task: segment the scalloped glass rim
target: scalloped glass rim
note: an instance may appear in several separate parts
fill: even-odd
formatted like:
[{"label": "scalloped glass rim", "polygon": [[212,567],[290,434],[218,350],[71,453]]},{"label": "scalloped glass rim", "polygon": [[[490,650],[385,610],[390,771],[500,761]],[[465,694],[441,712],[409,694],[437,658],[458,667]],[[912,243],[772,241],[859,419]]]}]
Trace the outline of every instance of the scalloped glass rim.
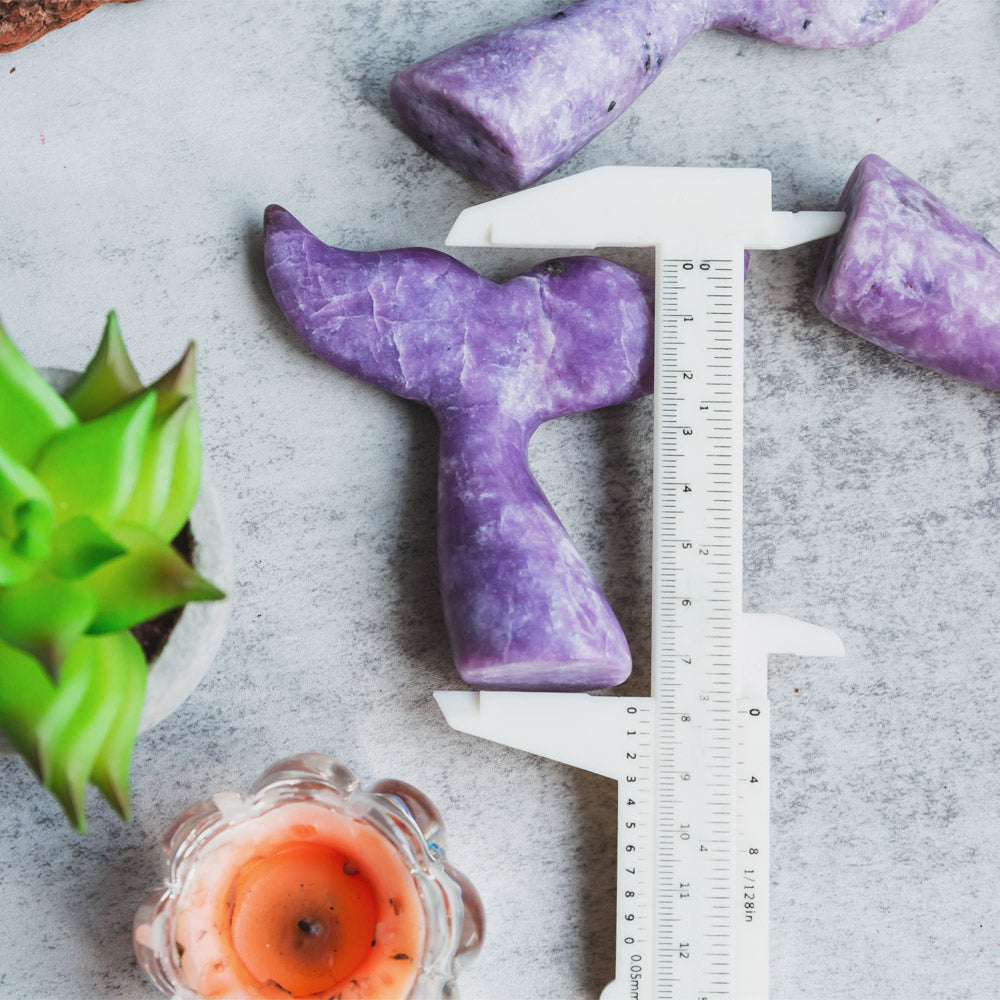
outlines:
[{"label": "scalloped glass rim", "polygon": [[[190,517],[195,544],[192,560],[194,569],[228,595],[220,601],[187,604],[162,651],[150,665],[146,697],[138,731],[146,732],[178,708],[194,690],[207,673],[219,649],[229,621],[235,577],[233,545],[218,496],[204,471],[204,458],[201,487]],[[66,388],[79,373],[65,369],[43,368],[39,371],[59,392]],[[8,755],[16,753],[4,733],[0,732],[0,754]]]},{"label": "scalloped glass rim", "polygon": [[165,882],[145,898],[135,916],[132,935],[137,960],[155,986],[177,1000],[201,1000],[201,994],[192,989],[184,976],[174,938],[178,903],[201,852],[242,824],[287,805],[308,801],[363,822],[380,833],[407,863],[424,912],[426,924],[424,949],[417,975],[407,994],[407,1000],[457,1000],[456,975],[479,954],[484,930],[483,902],[467,877],[446,861],[444,823],[437,809],[422,792],[402,782],[386,778],[364,787],[351,770],[325,754],[310,753],[280,760],[267,769],[246,793],[222,792],[194,804],[174,819],[161,844]]}]

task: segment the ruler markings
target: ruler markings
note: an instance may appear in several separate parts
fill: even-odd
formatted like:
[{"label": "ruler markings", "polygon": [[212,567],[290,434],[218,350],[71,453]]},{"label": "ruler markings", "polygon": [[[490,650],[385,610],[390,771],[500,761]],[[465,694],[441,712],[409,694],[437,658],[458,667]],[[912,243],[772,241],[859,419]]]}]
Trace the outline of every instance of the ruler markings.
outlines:
[{"label": "ruler markings", "polygon": [[[670,289],[660,296],[659,334],[668,329],[671,351],[659,350],[656,359],[658,402],[654,426],[658,523],[654,559],[662,571],[654,575],[654,707],[658,745],[671,755],[658,770],[654,813],[664,821],[655,849],[657,881],[682,908],[654,919],[655,931],[652,996],[657,998],[726,995],[708,987],[729,984],[706,973],[709,967],[731,965],[732,921],[713,912],[699,918],[699,908],[727,895],[712,895],[709,884],[731,890],[734,876],[729,821],[733,806],[732,618],[740,609],[738,589],[742,573],[733,568],[734,500],[726,483],[741,472],[739,451],[731,445],[733,404],[738,398],[734,380],[743,376],[733,329],[736,314],[731,276],[737,261],[732,257],[662,259],[662,277]],[[693,721],[707,743],[704,753],[689,744],[682,719]],[[706,939],[712,925],[719,926],[718,938]],[[704,508],[697,493],[715,498]],[[695,713],[688,706],[700,705],[705,697],[709,703]],[[705,966],[711,954],[726,957]],[[718,693],[700,695],[703,684]],[[702,900],[693,911],[689,903]]]}]

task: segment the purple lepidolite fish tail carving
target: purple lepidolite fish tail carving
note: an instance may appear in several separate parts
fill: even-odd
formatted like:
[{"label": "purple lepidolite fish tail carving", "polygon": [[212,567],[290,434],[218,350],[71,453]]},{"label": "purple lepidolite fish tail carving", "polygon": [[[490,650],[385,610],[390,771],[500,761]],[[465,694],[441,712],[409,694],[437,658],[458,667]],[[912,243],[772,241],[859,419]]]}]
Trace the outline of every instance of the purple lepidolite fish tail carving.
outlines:
[{"label": "purple lepidolite fish tail carving", "polygon": [[624,113],[695,34],[714,27],[782,44],[808,48],[843,48],[874,43],[916,23],[939,0],[580,0],[563,8],[465,41],[402,70],[390,83],[390,98],[405,131],[430,152],[455,169],[500,190],[520,190],[560,165]]},{"label": "purple lepidolite fish tail carving", "polygon": [[624,633],[593,577],[528,468],[527,452],[530,435],[544,420],[638,398],[652,391],[652,280],[598,257],[573,257],[546,262],[499,286],[443,253],[421,247],[362,254],[325,245],[284,210],[272,205],[265,214],[265,256],[268,277],[279,305],[295,331],[315,353],[346,373],[433,409],[441,431],[438,510],[438,550],[445,619],[459,674],[475,687],[586,691],[618,684],[628,676],[632,663]]}]

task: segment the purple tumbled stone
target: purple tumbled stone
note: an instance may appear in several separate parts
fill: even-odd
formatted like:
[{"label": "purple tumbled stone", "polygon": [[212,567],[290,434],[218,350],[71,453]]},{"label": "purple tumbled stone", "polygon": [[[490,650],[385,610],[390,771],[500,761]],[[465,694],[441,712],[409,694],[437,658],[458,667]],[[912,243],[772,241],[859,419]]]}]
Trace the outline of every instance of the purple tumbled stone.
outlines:
[{"label": "purple tumbled stone", "polygon": [[1000,253],[987,240],[954,214],[941,200],[880,157],[871,154],[860,161],[848,181],[838,207],[846,213],[845,225],[827,246],[816,281],[814,302],[823,315],[850,331],[919,365],[993,389],[1000,389]]},{"label": "purple tumbled stone", "polygon": [[397,74],[390,84],[390,98],[405,131],[428,151],[462,173],[500,190],[520,190],[553,170],[614,121],[630,106],[693,35],[714,27],[783,44],[815,48],[841,48],[873,43],[913,24],[936,4],[938,0],[581,0],[566,8],[484,34],[419,62]]},{"label": "purple tumbled stone", "polygon": [[443,253],[421,247],[363,254],[324,245],[283,209],[271,205],[265,215],[265,262],[272,290],[291,326],[315,353],[343,371],[433,409],[441,431],[438,514],[438,550],[445,619],[458,671],[468,683],[485,688],[588,690],[617,685],[630,674],[631,660],[625,637],[604,596],[527,466],[529,436],[546,419],[642,397],[652,390],[652,280],[597,257],[572,257],[545,262],[499,286]]}]

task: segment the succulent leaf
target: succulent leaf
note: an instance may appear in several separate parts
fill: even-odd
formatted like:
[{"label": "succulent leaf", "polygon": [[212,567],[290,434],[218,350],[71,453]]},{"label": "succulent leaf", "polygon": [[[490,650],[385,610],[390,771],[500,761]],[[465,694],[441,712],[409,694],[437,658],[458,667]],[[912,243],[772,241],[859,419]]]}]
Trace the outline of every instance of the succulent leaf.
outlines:
[{"label": "succulent leaf", "polygon": [[31,465],[43,445],[54,435],[77,424],[77,418],[61,397],[26,360],[0,325],[0,445],[17,461]]},{"label": "succulent leaf", "polygon": [[54,688],[53,696],[39,717],[35,730],[36,754],[42,776],[49,770],[47,759],[50,745],[70,721],[86,695],[94,665],[95,651],[92,645],[84,643],[76,646],[64,664],[65,668]]},{"label": "succulent leaf", "polygon": [[119,660],[121,701],[118,711],[103,741],[91,773],[91,780],[126,823],[131,817],[129,778],[132,750],[135,742],[144,701],[147,676],[147,666],[138,642],[128,632],[102,637],[107,644],[108,653]]},{"label": "succulent leaf", "polygon": [[37,727],[39,721],[55,696],[55,686],[38,661],[24,652],[0,641],[0,726],[18,751],[36,772],[40,772],[37,750]]},{"label": "succulent leaf", "polygon": [[188,519],[199,492],[201,482],[202,446],[198,408],[195,400],[191,399],[178,440],[172,481],[164,510],[155,530],[158,535],[167,540],[175,538]]},{"label": "succulent leaf", "polygon": [[54,679],[60,676],[63,663],[72,647],[92,623],[98,603],[89,589],[79,583],[38,576],[0,591],[0,639],[36,658]]},{"label": "succulent leaf", "polygon": [[47,558],[50,551],[50,535],[53,527],[54,515],[52,508],[40,500],[33,499],[26,501],[17,507],[14,513],[17,530],[15,537],[11,544],[11,552],[19,558],[32,563],[40,562]]},{"label": "succulent leaf", "polygon": [[[57,731],[47,732],[42,723],[39,728],[39,759],[44,783],[61,802],[72,824],[81,832],[85,832],[85,789],[101,750],[118,716],[123,702],[128,666],[121,654],[121,635],[81,638],[71,660],[66,661],[69,670],[76,662],[79,649],[89,678],[84,696],[72,714]],[[92,647],[92,654],[83,650],[85,646]]]},{"label": "succulent leaf", "polygon": [[53,507],[48,502],[35,498],[31,498],[18,505],[14,512],[14,518],[17,528],[20,533],[26,532],[45,535],[51,533],[55,520]]},{"label": "succulent leaf", "polygon": [[144,449],[155,407],[155,395],[147,392],[97,419],[76,425],[58,435],[43,449],[35,466],[36,474],[55,499],[57,519],[63,521],[82,515],[88,515],[101,526],[109,528],[116,520],[129,501],[138,479]]},{"label": "succulent leaf", "polygon": [[[154,418],[146,443],[137,484],[127,505],[120,515],[121,522],[139,525],[157,533],[158,526],[165,513],[172,486],[181,433],[186,424],[188,413],[193,405],[192,399],[184,399],[172,410]],[[172,537],[163,539],[169,542]]]},{"label": "succulent leaf", "polygon": [[76,643],[66,662],[54,698],[40,719],[37,727],[38,757],[43,783],[58,799],[71,823],[79,832],[85,832],[84,793],[92,759],[88,764],[86,739],[97,743],[92,755],[95,759],[99,745],[99,732],[96,740],[92,728],[95,722],[105,727],[109,725],[117,705],[102,705],[108,698],[108,673],[93,641],[84,639]]},{"label": "succulent leaf", "polygon": [[90,517],[80,516],[63,523],[51,534],[51,551],[47,567],[55,576],[73,581],[87,575],[108,561],[124,554],[129,551],[104,531]]},{"label": "succulent leaf", "polygon": [[101,342],[94,356],[81,376],[62,396],[80,420],[91,420],[108,412],[142,389],[141,382],[127,353],[118,323],[116,313],[112,310],[108,315]]},{"label": "succulent leaf", "polygon": [[9,587],[27,580],[36,570],[36,563],[21,557],[13,550],[16,543],[0,541],[0,587]]},{"label": "succulent leaf", "polygon": [[18,522],[16,512],[26,501],[37,501],[47,506],[50,511],[54,511],[53,502],[45,487],[27,467],[16,460],[0,446],[0,535],[14,536],[20,532],[21,528]]},{"label": "succulent leaf", "polygon": [[124,630],[188,602],[221,599],[225,595],[194,571],[173,548],[151,532],[133,525],[119,525],[112,532],[113,537],[128,548],[127,554],[106,563],[82,580],[96,599],[96,611],[89,627],[90,635]]},{"label": "succulent leaf", "polygon": [[161,416],[173,411],[182,401],[195,397],[195,344],[190,342],[181,358],[174,367],[169,370],[149,387],[157,394],[157,415]]}]

